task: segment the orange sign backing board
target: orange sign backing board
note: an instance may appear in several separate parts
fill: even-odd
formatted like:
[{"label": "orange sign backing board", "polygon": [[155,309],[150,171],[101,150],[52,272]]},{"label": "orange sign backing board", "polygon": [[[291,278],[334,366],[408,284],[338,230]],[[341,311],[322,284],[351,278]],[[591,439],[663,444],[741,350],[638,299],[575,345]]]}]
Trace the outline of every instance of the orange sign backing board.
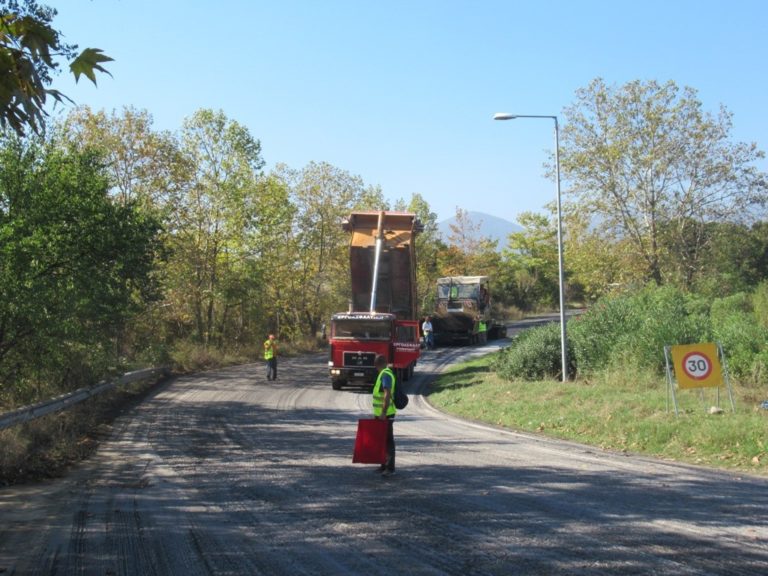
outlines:
[{"label": "orange sign backing board", "polygon": [[712,387],[718,387],[724,385],[718,350],[715,343],[704,343],[700,344],[676,345],[671,347],[671,352],[676,380],[679,389],[688,389]]}]

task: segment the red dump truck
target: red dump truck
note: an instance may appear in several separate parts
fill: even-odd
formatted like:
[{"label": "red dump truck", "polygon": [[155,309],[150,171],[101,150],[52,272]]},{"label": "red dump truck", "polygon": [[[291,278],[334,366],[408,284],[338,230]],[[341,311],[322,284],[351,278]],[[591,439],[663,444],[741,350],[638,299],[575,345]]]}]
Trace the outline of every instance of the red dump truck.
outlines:
[{"label": "red dump truck", "polygon": [[376,355],[383,354],[401,382],[412,375],[420,354],[420,341],[416,300],[416,268],[415,237],[424,228],[413,213],[383,212],[354,212],[343,223],[344,229],[351,233],[350,247],[351,297],[349,311],[336,314],[331,318],[329,369],[332,387],[337,390],[350,383],[374,384],[376,376],[374,362]]}]

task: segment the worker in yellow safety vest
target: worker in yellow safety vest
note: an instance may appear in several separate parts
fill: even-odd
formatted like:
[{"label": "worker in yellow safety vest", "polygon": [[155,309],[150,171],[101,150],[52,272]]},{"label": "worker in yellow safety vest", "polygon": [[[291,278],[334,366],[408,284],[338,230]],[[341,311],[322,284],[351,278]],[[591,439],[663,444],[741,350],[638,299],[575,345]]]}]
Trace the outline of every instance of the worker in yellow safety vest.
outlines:
[{"label": "worker in yellow safety vest", "polygon": [[266,361],[267,369],[267,380],[277,380],[277,352],[278,354],[277,343],[274,334],[270,334],[264,344],[264,357]]},{"label": "worker in yellow safety vest", "polygon": [[397,410],[394,404],[394,398],[395,388],[397,384],[395,374],[387,365],[386,358],[382,355],[377,355],[374,364],[377,370],[378,374],[373,390],[373,414],[375,418],[388,421],[387,442],[387,457],[385,463],[377,470],[385,477],[395,474],[395,444],[393,432],[393,423]]}]

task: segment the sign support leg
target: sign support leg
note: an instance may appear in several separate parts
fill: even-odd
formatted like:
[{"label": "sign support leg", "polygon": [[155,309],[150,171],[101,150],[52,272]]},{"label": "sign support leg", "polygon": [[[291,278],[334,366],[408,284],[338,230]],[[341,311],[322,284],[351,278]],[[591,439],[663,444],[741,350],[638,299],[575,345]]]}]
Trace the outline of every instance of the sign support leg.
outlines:
[{"label": "sign support leg", "polygon": [[722,346],[718,341],[717,346],[721,362],[722,370],[731,406],[733,414],[735,412],[735,406],[729,374],[727,363],[722,347]]},{"label": "sign support leg", "polygon": [[670,347],[665,345],[664,350],[666,364],[667,380],[668,384],[667,389],[667,395],[666,404],[667,414],[669,411],[669,399],[671,394],[673,400],[675,415],[679,417],[677,403],[675,394],[674,387],[672,372],[670,366],[669,355]]}]

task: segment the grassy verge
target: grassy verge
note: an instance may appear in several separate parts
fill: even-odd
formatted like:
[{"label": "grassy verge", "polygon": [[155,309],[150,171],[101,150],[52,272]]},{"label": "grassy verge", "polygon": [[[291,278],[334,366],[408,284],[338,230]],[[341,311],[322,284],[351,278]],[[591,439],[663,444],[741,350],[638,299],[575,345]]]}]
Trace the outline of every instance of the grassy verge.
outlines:
[{"label": "grassy verge", "polygon": [[0,486],[22,483],[61,476],[75,463],[88,457],[95,451],[100,441],[110,435],[113,421],[121,414],[135,405],[154,389],[157,381],[146,381],[127,385],[92,398],[67,410],[42,417],[38,419],[0,431]]},{"label": "grassy verge", "polygon": [[[142,400],[155,386],[156,382],[142,382],[120,387],[116,390],[95,397],[67,410],[40,418],[31,422],[0,431],[0,486],[23,483],[61,476],[74,464],[89,457],[95,450],[101,440],[109,436],[115,418]],[[222,351],[214,348],[186,344],[178,346],[173,352],[172,361],[176,372],[189,373],[222,367],[263,361],[263,349],[260,345],[233,351]],[[313,338],[302,340],[281,345],[280,354],[286,357],[303,353],[318,352],[326,343]],[[14,405],[6,406],[0,405],[0,412],[12,409]]]},{"label": "grassy verge", "polygon": [[678,393],[678,401],[682,411],[680,418],[666,411],[666,380],[652,374],[636,373],[630,378],[625,373],[607,372],[589,382],[560,383],[555,381],[511,382],[499,378],[491,369],[493,354],[452,368],[433,382],[429,398],[432,405],[458,416],[499,426],[590,444],[604,449],[642,454],[696,464],[768,474],[768,411],[759,409],[755,392],[734,387],[736,414],[731,413],[726,394],[721,390],[720,405],[728,410],[723,414],[711,415],[707,411],[715,402],[714,391],[706,391],[703,397],[697,392],[683,391]]}]

